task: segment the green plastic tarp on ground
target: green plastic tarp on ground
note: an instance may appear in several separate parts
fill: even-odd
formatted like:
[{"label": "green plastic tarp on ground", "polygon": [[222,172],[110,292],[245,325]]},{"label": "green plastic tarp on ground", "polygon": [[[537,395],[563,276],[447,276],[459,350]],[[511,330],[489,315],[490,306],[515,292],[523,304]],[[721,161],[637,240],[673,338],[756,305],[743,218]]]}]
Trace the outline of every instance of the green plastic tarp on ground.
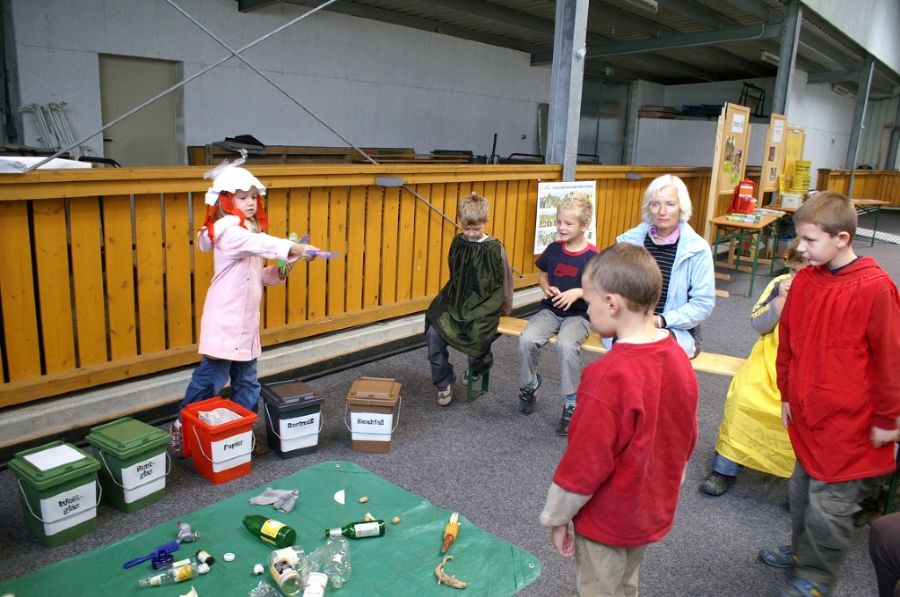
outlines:
[{"label": "green plastic tarp on ground", "polygon": [[[470,584],[464,592],[437,583],[433,570],[441,562],[440,544],[450,513],[350,462],[335,461],[320,463],[266,485],[278,489],[300,489],[300,496],[292,513],[280,513],[270,506],[250,506],[248,499],[261,493],[265,487],[239,494],[103,547],[45,567],[11,581],[0,583],[0,594],[13,593],[18,597],[57,595],[82,595],[167,597],[185,594],[194,586],[200,597],[243,597],[262,579],[272,582],[268,572],[262,577],[252,576],[253,563],[264,563],[271,549],[243,528],[242,517],[248,514],[263,514],[294,527],[298,533],[298,543],[308,553],[325,543],[324,530],[362,519],[367,512],[385,519],[387,528],[384,537],[350,541],[352,573],[346,585],[336,590],[329,587],[327,594],[349,597],[364,595],[410,596],[433,595],[512,595],[538,579],[542,566],[535,556],[474,526],[460,513],[460,533],[449,552],[455,558],[446,564],[446,572]],[[202,534],[197,542],[183,545],[174,555],[176,560],[193,555],[201,547],[217,558],[209,574],[178,584],[140,590],[136,580],[153,572],[149,561],[126,570],[121,565],[127,560],[151,553],[156,546],[174,540],[177,520],[186,521]],[[347,493],[344,506],[335,501],[334,493],[342,489]],[[231,563],[221,560],[224,552],[233,552],[237,558]],[[396,515],[402,519],[397,526],[389,522]],[[362,495],[370,498],[366,504],[357,502]]]}]

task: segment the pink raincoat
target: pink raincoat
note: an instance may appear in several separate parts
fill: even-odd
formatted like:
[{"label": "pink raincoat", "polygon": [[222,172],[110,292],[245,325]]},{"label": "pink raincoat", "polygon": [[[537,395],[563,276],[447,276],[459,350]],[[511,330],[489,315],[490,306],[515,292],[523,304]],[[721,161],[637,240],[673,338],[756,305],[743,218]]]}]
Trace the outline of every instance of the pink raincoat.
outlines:
[{"label": "pink raincoat", "polygon": [[260,305],[263,285],[275,285],[283,282],[275,265],[264,267],[265,259],[280,259],[293,262],[297,259],[288,255],[293,241],[260,233],[254,233],[239,225],[239,217],[228,215],[214,222],[215,245],[211,245],[207,232],[203,228],[198,234],[199,247],[203,252],[214,251],[214,275],[206,297],[201,324],[199,353],[212,358],[236,361],[248,361],[258,358],[261,353],[260,338]]}]

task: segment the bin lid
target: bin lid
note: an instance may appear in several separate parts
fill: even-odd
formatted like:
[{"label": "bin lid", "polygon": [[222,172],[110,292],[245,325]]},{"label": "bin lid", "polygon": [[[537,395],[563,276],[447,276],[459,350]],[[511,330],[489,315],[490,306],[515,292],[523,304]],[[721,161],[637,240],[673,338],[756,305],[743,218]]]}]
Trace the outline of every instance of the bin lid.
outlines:
[{"label": "bin lid", "polygon": [[85,439],[93,446],[114,455],[121,460],[125,460],[145,452],[167,445],[169,440],[169,434],[160,429],[129,417],[125,417],[93,428]]},{"label": "bin lid", "polygon": [[73,445],[58,440],[44,445],[15,453],[14,457],[9,463],[9,468],[13,470],[16,476],[29,482],[39,490],[45,489],[77,478],[94,472],[100,468],[99,462],[91,456]]},{"label": "bin lid", "polygon": [[277,407],[300,405],[305,406],[312,406],[322,402],[323,398],[315,396],[315,389],[299,380],[286,380],[288,381],[274,382],[261,384],[261,393],[263,398]]},{"label": "bin lid", "polygon": [[396,402],[398,398],[401,384],[392,378],[361,377],[353,383],[347,397],[348,400],[359,399],[375,402],[382,402],[386,404],[392,404]]}]

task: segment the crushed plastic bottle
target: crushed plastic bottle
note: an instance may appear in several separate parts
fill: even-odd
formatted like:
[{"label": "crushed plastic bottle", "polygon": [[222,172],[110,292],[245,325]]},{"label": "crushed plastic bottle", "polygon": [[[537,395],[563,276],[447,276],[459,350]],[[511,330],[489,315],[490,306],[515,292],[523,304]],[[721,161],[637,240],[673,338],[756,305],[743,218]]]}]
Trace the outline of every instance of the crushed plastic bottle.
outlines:
[{"label": "crushed plastic bottle", "polygon": [[259,581],[258,585],[250,590],[247,597],[282,597],[280,593],[273,587],[265,581]]},{"label": "crushed plastic bottle", "polygon": [[183,455],[183,432],[180,418],[176,418],[170,429],[169,451],[173,456],[180,457]]},{"label": "crushed plastic bottle", "polygon": [[343,536],[337,537],[330,537],[323,548],[324,552],[322,560],[322,570],[328,577],[332,585],[335,589],[340,588],[348,579],[351,571],[349,543]]}]

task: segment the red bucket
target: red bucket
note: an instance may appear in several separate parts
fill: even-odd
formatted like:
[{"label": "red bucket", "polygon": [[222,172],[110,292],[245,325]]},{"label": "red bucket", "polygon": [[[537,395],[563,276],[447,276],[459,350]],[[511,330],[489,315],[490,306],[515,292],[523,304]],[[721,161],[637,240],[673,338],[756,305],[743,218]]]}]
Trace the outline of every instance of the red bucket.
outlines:
[{"label": "red bucket", "polygon": [[[257,418],[256,414],[231,401],[217,397],[188,405],[182,412],[184,453],[192,457],[194,470],[215,484],[221,484],[250,473],[252,469],[253,427]],[[218,408],[225,408],[239,415],[239,419],[216,426],[209,425],[199,418],[199,412],[212,410]]]}]

